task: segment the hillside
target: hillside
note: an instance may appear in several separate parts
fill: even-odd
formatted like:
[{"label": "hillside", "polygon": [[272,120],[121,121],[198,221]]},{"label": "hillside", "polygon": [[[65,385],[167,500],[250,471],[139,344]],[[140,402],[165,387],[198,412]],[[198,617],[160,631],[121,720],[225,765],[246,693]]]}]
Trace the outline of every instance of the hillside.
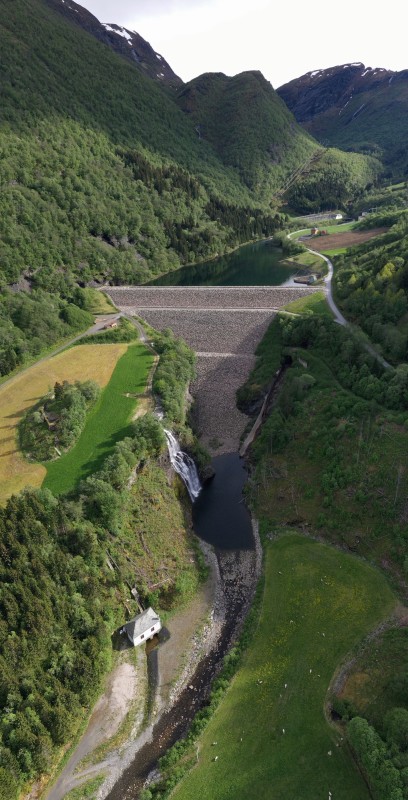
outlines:
[{"label": "hillside", "polygon": [[407,321],[408,299],[408,216],[405,210],[373,215],[363,224],[373,226],[382,223],[390,227],[381,237],[377,237],[345,253],[334,256],[336,298],[346,317],[360,326],[389,361],[395,364],[402,362],[406,364],[408,357],[408,328]]},{"label": "hillside", "polygon": [[408,162],[408,149],[406,144],[408,132],[408,70],[397,72],[384,69],[367,67],[361,63],[353,63],[310,72],[280,87],[277,91],[302,126],[321,143],[380,156],[391,173],[400,176],[406,173]]},{"label": "hillside", "polygon": [[211,142],[225,164],[234,167],[248,186],[256,191],[258,196],[265,198],[281,186],[290,173],[307,161],[321,148],[295,123],[292,115],[269,83],[260,72],[249,71],[230,78],[221,73],[209,73],[199,76],[178,90],[177,96],[178,104],[192,119],[202,140]]},{"label": "hillside", "polygon": [[[17,0],[11,11],[7,0],[1,0],[2,79],[1,172],[1,265],[5,283],[16,281],[28,267],[31,273],[62,270],[82,279],[123,280],[138,282],[177,266],[183,260],[203,257],[228,246],[231,228],[206,208],[213,198],[222,199],[224,205],[247,209],[256,201],[234,171],[226,169],[209,144],[199,140],[192,124],[162,87],[96,38],[49,7],[45,0]],[[192,239],[186,255],[168,247],[167,226],[175,222],[183,223],[184,237]]]},{"label": "hillside", "polygon": [[[202,260],[248,239],[272,233],[279,222],[257,200],[233,169],[226,169],[210,144],[200,140],[191,121],[176,105],[168,91],[126,59],[41,0],[16,0],[14,4],[0,0],[2,121],[0,125],[0,286],[1,290],[0,349],[1,375],[25,360],[27,349],[40,351],[63,334],[64,322],[75,322],[75,329],[87,327],[88,319],[65,309],[67,304],[85,305],[79,287],[91,282],[140,283],[189,261]],[[34,339],[26,335],[31,323],[23,288],[31,293],[29,304],[39,309],[42,303],[58,310],[57,318],[48,324],[39,323]],[[20,293],[19,301],[5,288],[13,284]]]},{"label": "hillside", "polygon": [[[28,791],[35,798],[45,789],[31,783],[43,773],[48,775],[77,735],[101,687],[102,680],[115,658],[111,635],[139,610],[131,589],[135,586],[144,608],[152,604],[159,613],[181,605],[196,593],[200,569],[204,576],[202,557],[195,558],[195,544],[191,532],[190,510],[180,483],[169,480],[165,438],[161,423],[149,413],[132,420],[135,407],[144,392],[153,355],[139,342],[131,344],[125,353],[117,352],[106,376],[106,362],[112,361],[112,344],[90,344],[80,354],[70,349],[60,356],[64,359],[63,375],[68,376],[69,366],[83,377],[101,366],[97,379],[105,384],[101,397],[82,430],[85,438],[93,436],[93,462],[84,466],[77,450],[76,461],[61,466],[59,478],[54,470],[52,488],[63,495],[57,499],[48,488],[28,488],[10,496],[5,507],[0,508],[0,573],[2,589],[0,596],[0,799],[16,800]],[[157,338],[162,344],[159,366],[173,392],[166,395],[167,406],[172,401],[172,425],[184,424],[186,389],[192,373],[194,356],[184,343],[169,336]],[[39,381],[46,385],[61,367],[59,356],[48,365],[47,374],[22,378],[30,384],[27,401],[32,404]],[[21,385],[11,393],[13,402],[25,406]],[[2,397],[7,404],[7,388]]]},{"label": "hillside", "polygon": [[328,148],[323,150],[314,158],[281,195],[283,200],[294,210],[299,213],[306,213],[318,211],[328,208],[339,208],[348,209],[371,188],[375,185],[382,172],[382,166],[379,160],[375,157],[352,152],[346,153],[337,148]]},{"label": "hillside", "polygon": [[[248,72],[231,79],[221,75],[202,76],[179,90],[176,104],[173,91],[149,77],[154,67],[138,68],[156,53],[145,42],[140,63],[116,50],[118,42],[132,52],[134,40],[108,29],[78,5],[53,0],[16,0],[11,9],[7,0],[0,0],[2,105],[0,181],[3,188],[0,203],[0,276],[3,284],[15,283],[24,275],[38,287],[67,292],[73,281],[141,282],[189,261],[202,260],[252,237],[271,234],[280,221],[269,214],[272,195],[320,149],[297,125],[290,113],[260,72]],[[115,50],[104,41],[107,34],[116,39]]]},{"label": "hillside", "polygon": [[182,80],[176,75],[163,57],[153,49],[151,45],[136,32],[124,28],[113,23],[102,23],[86,9],[71,0],[46,0],[47,4],[72,23],[79,26],[120,55],[128,59],[143,72],[160,83],[174,88],[182,84]]}]

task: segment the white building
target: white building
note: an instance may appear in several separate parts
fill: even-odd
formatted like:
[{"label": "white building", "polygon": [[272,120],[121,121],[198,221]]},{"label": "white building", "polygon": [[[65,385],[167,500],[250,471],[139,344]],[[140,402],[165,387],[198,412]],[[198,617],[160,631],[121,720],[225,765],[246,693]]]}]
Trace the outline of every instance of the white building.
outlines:
[{"label": "white building", "polygon": [[132,645],[136,646],[150,639],[162,629],[160,618],[150,606],[149,608],[125,624],[121,630],[121,633],[126,633]]}]

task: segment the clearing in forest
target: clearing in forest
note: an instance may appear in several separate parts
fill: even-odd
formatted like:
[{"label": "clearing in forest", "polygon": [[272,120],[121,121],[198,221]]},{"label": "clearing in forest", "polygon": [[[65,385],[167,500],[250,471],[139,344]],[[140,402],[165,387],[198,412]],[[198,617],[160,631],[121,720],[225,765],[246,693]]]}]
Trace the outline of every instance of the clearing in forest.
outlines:
[{"label": "clearing in forest", "polygon": [[53,387],[56,381],[94,380],[102,387],[108,383],[118,359],[127,349],[127,344],[105,344],[103,345],[82,345],[69,349],[30,367],[17,375],[0,389],[0,503],[4,503],[11,495],[20,491],[27,485],[39,488],[47,471],[43,465],[28,462],[18,449],[18,424],[23,414]]},{"label": "clearing in forest", "polygon": [[332,251],[338,248],[347,248],[365,243],[373,238],[386,232],[389,228],[381,227],[368,230],[349,230],[342,232],[340,228],[337,232],[333,232],[326,235],[319,235],[305,241],[305,244],[320,252]]},{"label": "clearing in forest", "polygon": [[368,800],[370,795],[339,732],[327,722],[324,713],[326,693],[335,670],[362,638],[393,610],[397,601],[381,574],[353,556],[295,534],[287,534],[265,546],[265,590],[259,623],[253,639],[243,658],[242,665],[199,742],[198,763],[184,779],[174,794],[175,800],[190,800],[193,796],[206,800],[233,798],[283,800],[314,800],[332,795],[336,800]]},{"label": "clearing in forest", "polygon": [[[96,404],[91,411],[81,435],[73,448],[57,460],[47,465],[47,474],[43,484],[55,494],[65,493],[75,488],[79,481],[100,469],[103,460],[118,441],[131,433],[130,423],[139,397],[145,392],[147,380],[153,361],[153,355],[142,343],[138,342],[123,346],[126,350],[117,363],[109,381]],[[111,347],[114,345],[103,345],[99,347]]]}]

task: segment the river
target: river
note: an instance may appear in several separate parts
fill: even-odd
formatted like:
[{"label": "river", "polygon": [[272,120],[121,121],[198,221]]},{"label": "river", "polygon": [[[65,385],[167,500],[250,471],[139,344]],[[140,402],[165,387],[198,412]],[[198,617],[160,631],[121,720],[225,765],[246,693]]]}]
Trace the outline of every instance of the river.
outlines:
[{"label": "river", "polygon": [[[215,643],[208,651],[171,707],[163,713],[145,738],[135,757],[105,798],[109,800],[136,800],[149,775],[157,766],[158,760],[170,746],[186,733],[195,714],[207,702],[212,681],[222,666],[223,659],[239,633],[243,621],[250,606],[260,571],[261,555],[258,537],[244,500],[243,491],[247,476],[244,462],[235,451],[214,457],[212,464],[215,472],[214,478],[206,484],[193,504],[192,518],[195,532],[203,542],[212,546],[218,575],[218,616],[222,617],[221,632]],[[298,269],[282,263],[282,251],[274,246],[269,239],[244,246],[229,254],[205,263],[180,269],[157,280],[151,285],[164,286],[265,286],[294,285],[293,276]],[[171,647],[171,630],[170,638],[160,646]]]},{"label": "river", "polygon": [[[170,709],[163,713],[150,732],[149,739],[138,751],[132,763],[123,773],[108,795],[106,800],[136,800],[149,775],[155,768],[160,757],[181,737],[185,735],[194,716],[208,699],[211,683],[221,667],[223,659],[239,632],[243,621],[250,606],[260,570],[261,556],[257,533],[253,528],[250,516],[243,500],[242,490],[246,479],[246,472],[243,462],[236,453],[220,455],[212,460],[216,475],[203,490],[193,506],[193,518],[195,531],[204,541],[212,543],[219,573],[219,588],[223,619],[221,634],[214,645],[200,662],[195,672]],[[171,647],[171,631],[170,639],[160,646]]]}]

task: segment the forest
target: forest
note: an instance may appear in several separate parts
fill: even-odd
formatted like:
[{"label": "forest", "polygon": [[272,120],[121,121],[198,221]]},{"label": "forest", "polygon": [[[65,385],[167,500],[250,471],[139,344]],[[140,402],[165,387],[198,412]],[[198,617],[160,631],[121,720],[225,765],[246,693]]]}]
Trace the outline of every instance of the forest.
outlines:
[{"label": "forest", "polygon": [[[0,512],[0,700],[2,711],[0,726],[0,799],[15,800],[25,783],[49,769],[56,752],[75,734],[85,711],[93,703],[112,656],[111,632],[123,624],[131,586],[136,582],[140,595],[146,603],[155,602],[157,608],[168,608],[194,591],[197,583],[197,567],[191,560],[191,543],[186,534],[185,514],[173,488],[169,487],[157,460],[166,447],[162,424],[149,413],[132,422],[129,435],[114,446],[97,471],[80,483],[77,489],[57,498],[47,489],[27,490],[11,498]],[[176,425],[185,425],[185,393],[193,368],[193,353],[169,333],[159,337],[163,360],[157,386],[165,378],[166,391],[162,396],[167,417]],[[161,593],[149,596],[149,584],[156,581],[157,565],[152,555],[159,551],[168,578]],[[60,406],[66,396],[71,397],[74,387],[61,385],[55,388],[55,400]],[[77,393],[93,396],[92,388],[85,384],[76,389]],[[170,542],[163,533],[169,526],[172,533]]]},{"label": "forest", "polygon": [[351,248],[346,254],[333,256],[335,268],[335,294],[340,306],[347,317],[361,327],[377,345],[386,358],[395,364],[406,361],[408,357],[408,332],[406,316],[408,309],[408,212],[399,210],[374,214],[370,215],[368,223],[365,219],[361,225],[374,227],[380,225],[390,226],[388,231],[380,236],[356,248]]}]

